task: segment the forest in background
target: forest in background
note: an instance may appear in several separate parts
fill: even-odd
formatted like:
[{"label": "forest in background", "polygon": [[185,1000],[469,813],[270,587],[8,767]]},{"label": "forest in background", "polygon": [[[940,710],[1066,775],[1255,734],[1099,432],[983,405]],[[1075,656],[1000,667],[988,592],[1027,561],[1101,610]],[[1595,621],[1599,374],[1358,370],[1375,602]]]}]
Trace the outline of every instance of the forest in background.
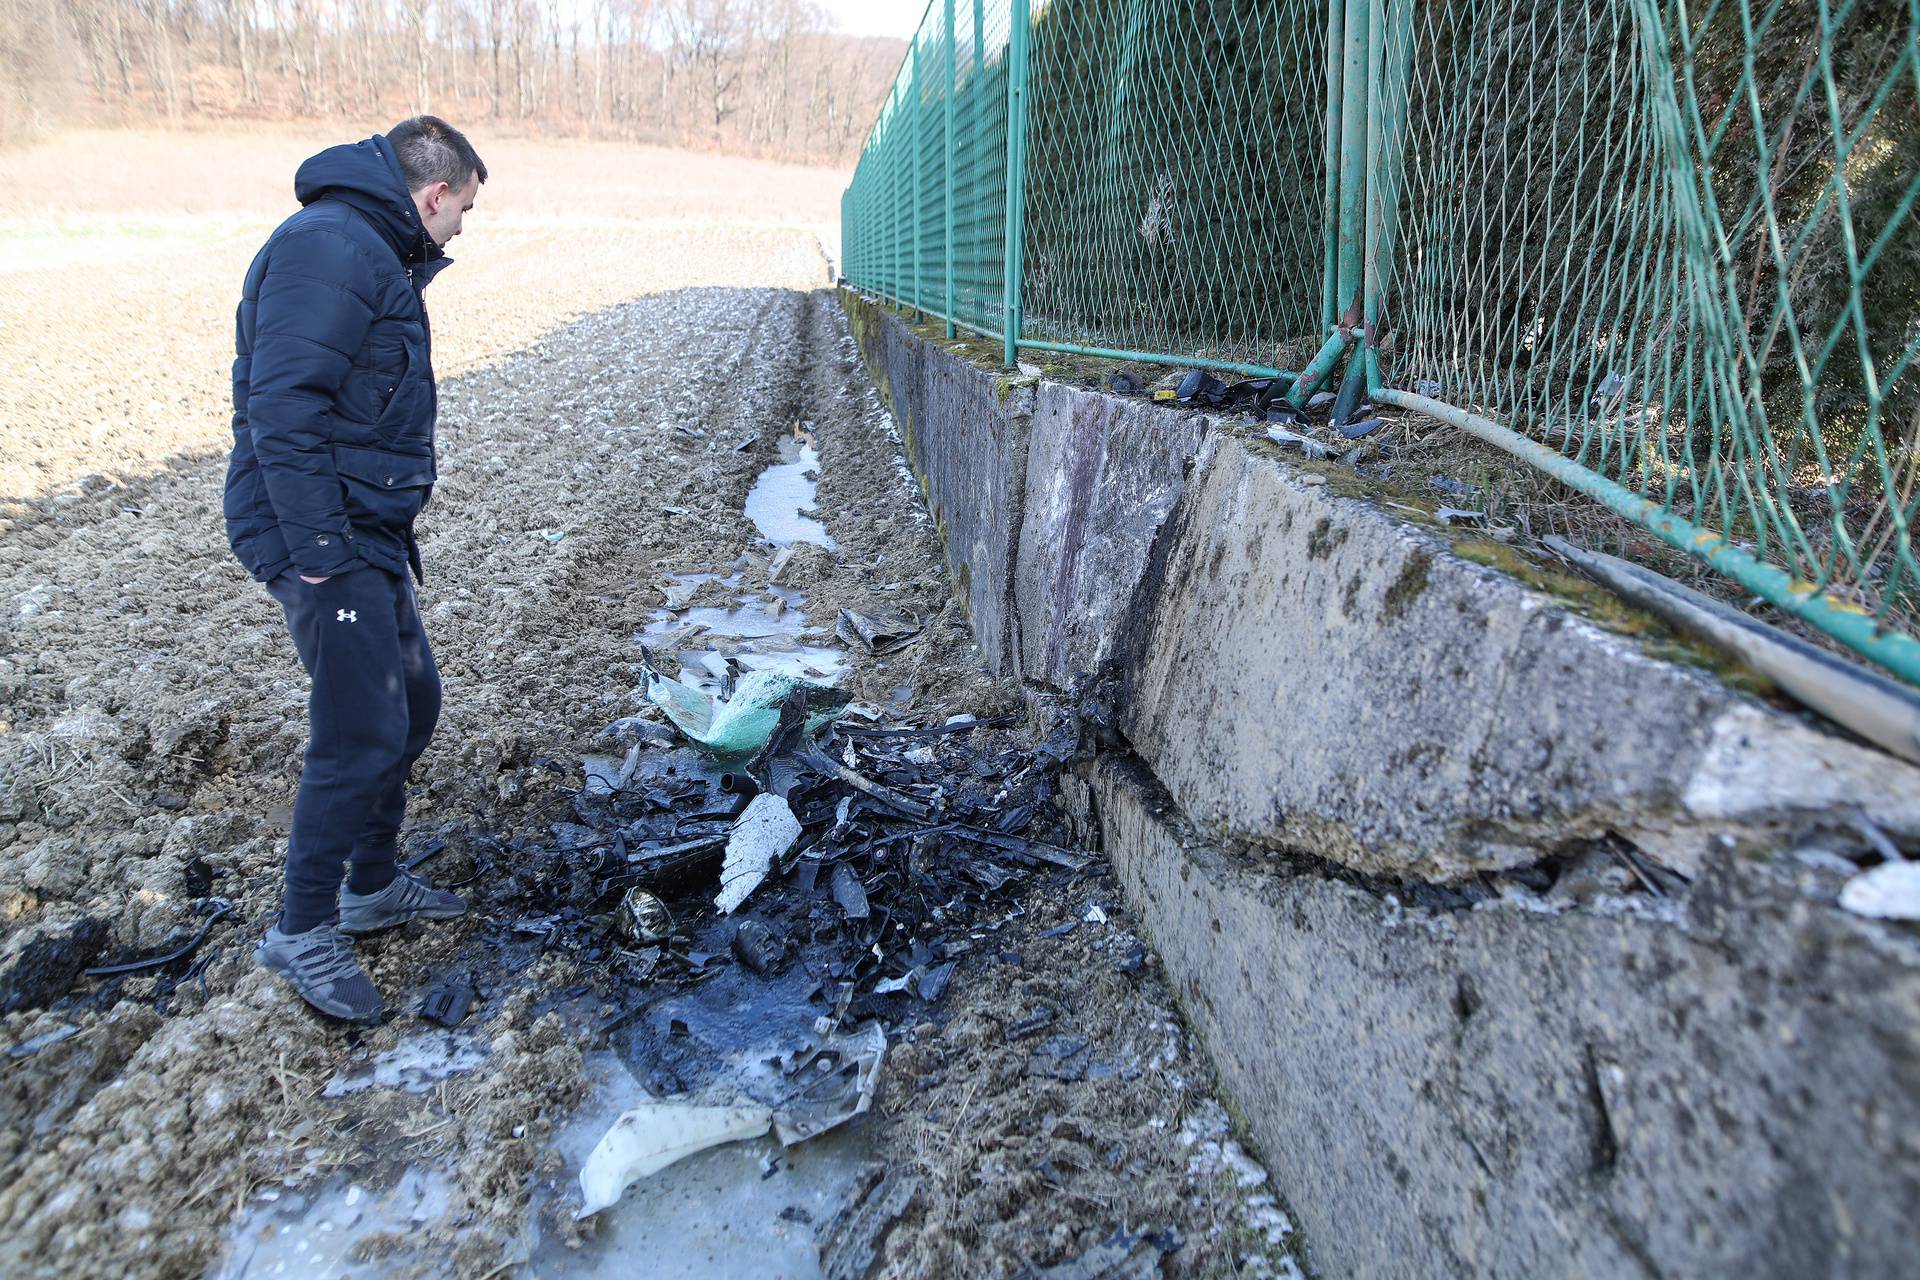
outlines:
[{"label": "forest in background", "polygon": [[845,35],[812,0],[0,0],[0,146],[70,127],[154,123],[193,128],[210,122],[393,118],[428,109],[470,127],[484,121],[536,133],[616,139],[850,167],[905,52],[905,41]]}]

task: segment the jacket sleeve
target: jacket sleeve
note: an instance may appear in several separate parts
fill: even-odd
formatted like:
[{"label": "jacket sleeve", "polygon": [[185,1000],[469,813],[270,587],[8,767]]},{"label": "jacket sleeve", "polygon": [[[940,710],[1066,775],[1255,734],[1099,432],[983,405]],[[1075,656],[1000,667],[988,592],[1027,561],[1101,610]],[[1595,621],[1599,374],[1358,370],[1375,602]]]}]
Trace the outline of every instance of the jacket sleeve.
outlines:
[{"label": "jacket sleeve", "polygon": [[258,293],[247,415],[260,472],[296,571],[311,576],[333,575],[359,562],[348,539],[344,492],[331,455],[334,401],[371,326],[374,308],[351,283],[367,278],[367,262],[355,244],[330,230],[319,229],[290,233],[273,250]]}]

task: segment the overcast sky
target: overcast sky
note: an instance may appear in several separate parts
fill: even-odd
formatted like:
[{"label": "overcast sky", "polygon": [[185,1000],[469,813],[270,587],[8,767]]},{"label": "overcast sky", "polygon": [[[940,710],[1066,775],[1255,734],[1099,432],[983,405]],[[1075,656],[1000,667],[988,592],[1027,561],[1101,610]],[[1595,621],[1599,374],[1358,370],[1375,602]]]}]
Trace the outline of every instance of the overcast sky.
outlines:
[{"label": "overcast sky", "polygon": [[851,34],[885,36],[907,39],[914,32],[925,10],[924,0],[821,0],[822,5],[841,28]]}]

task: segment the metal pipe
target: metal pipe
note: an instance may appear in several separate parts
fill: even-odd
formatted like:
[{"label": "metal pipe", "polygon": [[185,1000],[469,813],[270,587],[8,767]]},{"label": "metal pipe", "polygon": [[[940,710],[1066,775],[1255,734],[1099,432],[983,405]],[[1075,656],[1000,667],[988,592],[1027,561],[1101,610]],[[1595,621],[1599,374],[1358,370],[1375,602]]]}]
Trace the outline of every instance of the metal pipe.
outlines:
[{"label": "metal pipe", "polygon": [[1369,52],[1369,168],[1367,186],[1363,316],[1366,331],[1365,370],[1369,389],[1377,389],[1383,384],[1376,345],[1386,306],[1387,277],[1396,251],[1399,228],[1399,191],[1403,169],[1411,53],[1411,0],[1371,0],[1372,41]]},{"label": "metal pipe", "polygon": [[1368,130],[1371,105],[1368,99],[1369,37],[1369,0],[1346,0],[1342,95],[1342,136],[1340,162],[1340,195],[1337,239],[1338,253],[1334,307],[1336,319],[1343,318],[1360,300]]},{"label": "metal pipe", "polygon": [[[976,295],[984,295],[980,266],[987,251],[986,219],[983,211],[980,170],[989,152],[988,104],[986,67],[985,0],[973,0],[973,70],[969,84],[969,96],[973,106],[969,209],[973,225],[968,260]],[[985,296],[977,296],[973,301],[975,310],[982,316],[988,314]]]},{"label": "metal pipe", "polygon": [[1022,337],[1016,346],[1024,349],[1052,351],[1103,358],[1241,373],[1254,377],[1289,379],[1298,376],[1293,372],[1276,368],[1186,356],[1096,347],[1070,343],[1038,340]]},{"label": "metal pipe", "polygon": [[1008,103],[1006,245],[1004,315],[1004,364],[1010,368],[1016,364],[1018,340],[1024,322],[1022,305],[1027,88],[1030,34],[1031,30],[1030,0],[1012,0],[1010,16]]},{"label": "metal pipe", "polygon": [[955,0],[944,0],[946,81],[943,105],[944,123],[944,285],[945,335],[949,340],[956,336],[955,326],[951,318],[954,312],[954,185],[955,151],[954,124],[956,81],[955,52]]},{"label": "metal pipe", "polygon": [[[1329,149],[1329,258],[1324,279],[1323,318],[1332,332],[1287,392],[1287,402],[1301,408],[1335,369],[1350,343],[1344,326],[1359,319],[1366,196],[1367,154],[1371,108],[1369,97],[1369,9],[1376,0],[1330,0],[1327,81],[1330,108],[1327,141]],[[1331,117],[1337,102],[1339,151],[1334,152],[1336,134]],[[1344,5],[1344,17],[1335,14]]]},{"label": "metal pipe", "polygon": [[920,309],[924,293],[921,269],[922,231],[922,205],[921,192],[923,96],[918,81],[918,59],[921,46],[921,32],[924,28],[924,15],[921,28],[916,30],[910,42],[907,74],[910,91],[910,114],[911,118],[909,200],[912,223],[912,261],[913,301],[916,322],[923,317]]},{"label": "metal pipe", "polygon": [[1911,683],[1920,684],[1920,640],[1899,632],[1881,629],[1868,612],[1841,601],[1763,561],[1714,532],[1704,530],[1558,452],[1479,415],[1406,391],[1386,389],[1374,393],[1378,402],[1421,413],[1460,428],[1500,448],[1600,502],[1680,550],[1701,559],[1782,610],[1805,621]]},{"label": "metal pipe", "polygon": [[[1384,85],[1385,38],[1375,38],[1368,43],[1366,69],[1367,84],[1365,198],[1363,206],[1362,285],[1364,323],[1370,331],[1376,319],[1379,300],[1377,292],[1379,266],[1378,247],[1381,213],[1378,196],[1379,162],[1385,140]],[[1385,0],[1367,0],[1369,32],[1385,35]]]},{"label": "metal pipe", "polygon": [[1342,100],[1345,0],[1328,0],[1327,25],[1328,42],[1325,59],[1326,85],[1324,228],[1324,259],[1322,329],[1331,329],[1337,317],[1337,231],[1340,202],[1340,169],[1342,129]]},{"label": "metal pipe", "polygon": [[1295,381],[1285,397],[1295,408],[1302,408],[1337,365],[1348,344],[1347,330],[1336,325],[1322,346]]}]

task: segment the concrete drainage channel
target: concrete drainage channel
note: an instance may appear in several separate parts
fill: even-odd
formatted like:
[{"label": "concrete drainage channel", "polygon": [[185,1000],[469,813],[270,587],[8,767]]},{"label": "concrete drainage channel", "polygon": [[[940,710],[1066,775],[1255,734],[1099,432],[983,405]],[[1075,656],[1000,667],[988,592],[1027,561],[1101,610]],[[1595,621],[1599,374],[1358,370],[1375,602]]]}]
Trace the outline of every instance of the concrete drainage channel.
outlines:
[{"label": "concrete drainage channel", "polygon": [[1284,457],[1253,428],[1049,379],[1003,376],[991,355],[910,326],[888,307],[842,292],[865,362],[900,423],[981,650],[1043,706],[1071,692],[1101,727],[1103,746],[1068,782],[1082,834],[1106,850],[1327,1274],[1430,1276],[1886,1275],[1908,1270],[1911,1213],[1920,1205],[1919,943],[1910,927],[1851,915],[1835,902],[1849,878],[1920,841],[1920,773],[1781,703],[1742,693],[1595,620],[1521,553],[1394,513],[1349,472]]}]

